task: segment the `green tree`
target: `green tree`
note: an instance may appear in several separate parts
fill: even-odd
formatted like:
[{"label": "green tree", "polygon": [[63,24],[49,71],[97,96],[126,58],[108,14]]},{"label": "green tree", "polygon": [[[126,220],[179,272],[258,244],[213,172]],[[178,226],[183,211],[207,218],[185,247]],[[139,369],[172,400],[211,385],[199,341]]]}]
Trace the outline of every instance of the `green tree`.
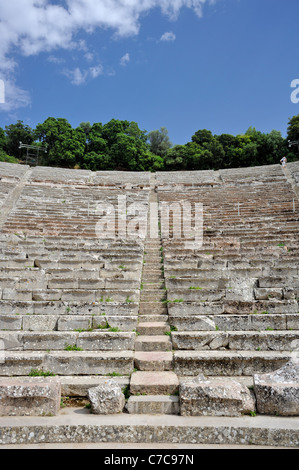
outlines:
[{"label": "green tree", "polygon": [[79,126],[79,128],[81,128],[84,132],[86,136],[86,138],[87,140],[91,131],[92,127],[90,123],[91,122],[81,122]]},{"label": "green tree", "polygon": [[154,154],[163,157],[167,154],[168,150],[172,147],[172,144],[170,140],[168,135],[168,131],[165,127],[161,127],[160,130],[156,130],[152,131],[148,134],[148,138],[150,145],[150,151]]},{"label": "green tree", "polygon": [[73,129],[66,119],[49,117],[44,123],[36,125],[35,135],[40,141],[48,145],[48,152],[45,160],[45,164],[61,167],[73,168],[74,166],[83,164],[84,159],[84,155],[86,144],[86,136],[84,130],[80,127]]},{"label": "green tree", "polygon": [[73,128],[66,119],[49,117],[41,124],[37,125],[34,133],[36,138],[42,142],[48,144],[49,154],[58,141],[62,139],[65,134]]},{"label": "green tree", "polygon": [[[296,142],[299,141],[299,115],[297,115],[289,119],[287,131],[287,140],[292,142]],[[298,159],[299,151],[299,145],[292,145],[290,148],[288,155],[288,159],[290,160],[295,159],[293,160]]]},{"label": "green tree", "polygon": [[6,138],[4,130],[0,127],[0,150],[4,150],[4,149],[6,146]]},{"label": "green tree", "polygon": [[211,143],[213,139],[213,135],[211,131],[204,129],[202,130],[198,130],[192,137],[192,142],[193,142],[199,145],[207,144]]},{"label": "green tree", "polygon": [[18,120],[16,124],[12,124],[8,126],[5,126],[6,142],[5,149],[8,154],[16,158],[20,157],[21,152],[19,148],[20,142],[24,144],[31,145],[34,140],[34,135],[33,131],[30,126],[24,125],[23,121]]}]

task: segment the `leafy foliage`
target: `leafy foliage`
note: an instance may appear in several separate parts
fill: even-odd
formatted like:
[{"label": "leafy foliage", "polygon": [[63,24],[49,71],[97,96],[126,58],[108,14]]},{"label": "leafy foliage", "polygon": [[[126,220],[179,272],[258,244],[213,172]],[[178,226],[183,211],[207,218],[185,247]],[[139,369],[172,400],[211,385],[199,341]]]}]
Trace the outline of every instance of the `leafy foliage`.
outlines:
[{"label": "leafy foliage", "polygon": [[38,124],[34,130],[20,121],[5,127],[5,131],[0,128],[0,161],[18,161],[21,156],[19,148],[19,142],[37,145],[47,144],[48,152],[43,157],[42,164],[57,167],[89,169],[93,171],[108,170],[147,171],[208,170],[213,169],[247,167],[261,165],[277,164],[285,154],[290,162],[298,159],[299,149],[295,146],[289,148],[288,140],[294,141],[299,140],[299,115],[289,119],[287,139],[283,138],[279,131],[274,130],[269,133],[263,133],[251,127],[243,134],[235,136],[229,134],[213,135],[211,131],[206,129],[197,130],[186,144],[173,146],[169,139],[168,132],[165,127],[149,132],[140,129],[137,123],[124,120],[111,119],[107,124],[83,122],[75,129],[66,119],[49,117],[42,123]]}]

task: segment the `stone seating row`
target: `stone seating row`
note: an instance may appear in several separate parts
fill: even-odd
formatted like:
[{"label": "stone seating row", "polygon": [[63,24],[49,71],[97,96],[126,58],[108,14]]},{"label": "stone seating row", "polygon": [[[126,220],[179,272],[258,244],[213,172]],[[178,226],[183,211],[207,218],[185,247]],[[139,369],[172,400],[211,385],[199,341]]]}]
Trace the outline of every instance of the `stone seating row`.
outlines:
[{"label": "stone seating row", "polygon": [[[97,306],[97,313],[80,315],[75,313],[77,308],[72,308],[71,304],[60,306],[56,308],[56,314],[50,313],[51,309],[44,303],[43,307],[47,314],[30,313],[30,310],[37,311],[42,305],[30,305],[29,311],[22,315],[20,312],[6,314],[0,313],[0,331],[33,331],[37,332],[86,330],[87,331],[99,330],[103,331],[112,329],[121,332],[132,332],[136,330],[138,322],[138,311],[135,312],[131,309],[126,312],[124,306],[118,306],[114,310],[113,314],[107,314],[102,306],[103,311],[100,315],[101,306]],[[11,309],[21,310],[17,304]],[[58,314],[61,307],[62,314]],[[75,312],[70,316],[71,311]],[[92,310],[96,312],[96,307]],[[51,306],[53,311],[53,304]]]},{"label": "stone seating row", "polygon": [[21,179],[26,173],[29,169],[30,167],[27,165],[18,165],[10,163],[2,162],[0,162],[0,178],[3,180],[11,180],[15,182],[15,183]]},{"label": "stone seating row", "polygon": [[73,170],[49,167],[35,167],[30,178],[30,181],[35,182],[40,182],[44,183],[49,182],[55,183],[59,182],[63,184],[81,184],[93,186],[105,186],[117,188],[126,184],[128,189],[133,186],[139,186],[140,188],[149,186],[150,182],[150,173],[142,172],[110,171],[101,171],[93,172],[89,170]]}]

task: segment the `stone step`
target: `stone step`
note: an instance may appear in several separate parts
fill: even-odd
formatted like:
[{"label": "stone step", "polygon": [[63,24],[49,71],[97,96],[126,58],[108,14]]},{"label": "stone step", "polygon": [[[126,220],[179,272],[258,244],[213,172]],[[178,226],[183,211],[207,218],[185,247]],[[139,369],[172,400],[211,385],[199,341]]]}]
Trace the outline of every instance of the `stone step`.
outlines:
[{"label": "stone step", "polygon": [[15,301],[13,300],[0,302],[0,315],[16,315],[14,316],[31,314],[38,315],[66,315],[68,314],[73,316],[78,315],[94,315],[94,316],[106,314],[108,316],[130,316],[138,315],[139,304],[137,303],[126,302],[122,303],[114,302],[101,302],[83,303],[79,301],[62,302],[54,299],[54,293],[48,292],[48,299],[41,301]]},{"label": "stone step", "polygon": [[299,310],[298,302],[295,300],[286,300],[282,301],[276,300],[268,301],[239,301],[241,300],[231,301],[225,300],[221,302],[219,301],[197,302],[185,302],[184,299],[177,299],[177,302],[168,302],[167,307],[170,315],[176,315],[180,316],[208,314],[234,314],[247,315],[251,314],[255,315],[259,315],[267,313],[270,314],[297,314]]},{"label": "stone step", "polygon": [[174,368],[174,372],[180,376],[195,376],[199,374],[203,374],[209,376],[251,376],[256,373],[267,373],[278,369],[288,362],[294,353],[287,351],[280,351],[276,352],[268,351],[262,352],[253,351],[175,351],[173,360]]},{"label": "stone step", "polygon": [[[166,303],[160,302],[142,302],[142,300],[139,304],[139,314],[157,314],[155,313],[162,314],[167,314],[168,312]],[[1,305],[0,303],[0,307],[1,309]]]},{"label": "stone step", "polygon": [[214,350],[224,349],[234,351],[299,351],[299,330],[295,331],[290,331],[236,332],[223,331],[209,332],[171,332],[173,348],[179,350]]},{"label": "stone step", "polygon": [[[58,416],[42,417],[2,417],[0,424],[0,440],[3,448],[21,446],[26,449],[34,446],[41,449],[54,447],[77,448],[107,448],[107,433],[111,436],[110,440],[116,443],[114,448],[125,447],[138,447],[141,442],[152,448],[154,443],[154,447],[171,449],[186,448],[212,448],[217,450],[231,448],[245,449],[265,448],[273,450],[284,448],[298,449],[298,417],[282,418],[258,415],[254,419],[250,416],[234,417],[215,417],[205,416],[187,417],[172,415],[168,415],[166,420],[164,415],[131,415],[127,413],[99,417],[91,416],[87,410],[78,412],[78,408],[62,408]],[[202,461],[200,456],[191,450],[189,455],[183,456],[182,463],[200,465]],[[152,457],[152,462],[158,462],[160,456]],[[175,461],[180,462],[181,457],[177,456]],[[171,457],[164,460],[171,463]],[[82,445],[82,437],[84,433],[84,442]]]},{"label": "stone step", "polygon": [[136,333],[112,332],[103,330],[98,331],[80,332],[59,332],[55,331],[49,332],[13,332],[0,332],[0,339],[3,343],[5,351],[15,350],[22,351],[31,351],[64,350],[69,346],[79,348],[85,351],[109,351],[130,350],[134,350],[134,345]]},{"label": "stone step", "polygon": [[24,315],[0,315],[0,330],[13,331],[41,332],[52,331],[85,331],[100,330],[103,332],[104,327],[107,333],[110,328],[118,328],[119,331],[126,332],[132,332],[136,329],[138,322],[138,317],[133,315],[128,316],[118,315],[111,316],[89,315],[57,315],[49,314],[47,315],[28,313]]},{"label": "stone step", "polygon": [[153,395],[154,396],[147,395],[149,396],[130,396],[126,405],[127,411],[131,414],[161,415],[179,415],[180,411],[179,396]]},{"label": "stone step", "polygon": [[163,259],[162,254],[159,250],[152,250],[150,251],[147,249],[144,254],[144,259],[146,262],[154,262],[163,263]]},{"label": "stone step", "polygon": [[161,268],[156,269],[152,269],[150,268],[143,271],[142,280],[145,281],[152,281],[150,280],[156,281],[162,279],[164,279],[164,275],[161,269]]},{"label": "stone step", "polygon": [[179,380],[177,376],[174,372],[168,371],[157,371],[151,372],[137,371],[132,374],[131,378],[130,387],[130,391],[132,395],[140,394],[153,395],[177,395],[179,388]]},{"label": "stone step", "polygon": [[[153,315],[139,315],[139,321],[140,323],[155,322],[167,322],[168,320],[168,315],[160,314],[156,313]],[[1,318],[0,316],[0,320],[1,322]]]},{"label": "stone step", "polygon": [[155,290],[151,291],[147,291],[141,290],[140,293],[140,302],[144,302],[161,301],[166,300],[166,293],[164,290],[160,290],[156,291]]},{"label": "stone step", "polygon": [[0,376],[16,376],[29,375],[32,369],[51,373],[64,376],[69,375],[82,376],[115,374],[124,375],[133,373],[134,364],[134,351],[120,351],[102,352],[92,351],[88,352],[76,351],[43,352],[15,351],[4,351],[4,360],[0,365]]},{"label": "stone step", "polygon": [[160,336],[154,335],[156,336],[137,336],[135,342],[135,351],[171,351],[172,349],[172,343],[170,337],[166,335],[158,335]]},{"label": "stone step", "polygon": [[153,336],[162,335],[166,332],[170,332],[170,327],[168,323],[164,322],[147,322],[143,323],[139,323],[137,327],[137,331],[140,335]]},{"label": "stone step", "polygon": [[172,370],[172,366],[173,356],[172,352],[160,352],[152,351],[146,352],[140,351],[136,351],[134,360],[135,366],[138,370],[145,371],[167,371]]},{"label": "stone step", "polygon": [[224,331],[241,331],[245,332],[250,331],[264,331],[270,328],[274,330],[299,330],[299,314],[268,314],[270,313],[243,315],[198,315],[178,316],[178,312],[176,316],[172,315],[169,316],[169,324],[176,327],[178,331]]},{"label": "stone step", "polygon": [[142,290],[146,292],[147,291],[148,291],[157,290],[155,291],[165,290],[165,286],[164,281],[158,282],[142,281]]}]

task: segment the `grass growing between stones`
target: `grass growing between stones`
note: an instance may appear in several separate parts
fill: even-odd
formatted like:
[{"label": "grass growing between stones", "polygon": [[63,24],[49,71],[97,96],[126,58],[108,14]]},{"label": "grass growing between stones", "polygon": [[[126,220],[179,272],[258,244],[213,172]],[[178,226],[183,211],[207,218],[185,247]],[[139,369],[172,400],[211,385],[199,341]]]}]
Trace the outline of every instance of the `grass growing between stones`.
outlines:
[{"label": "grass growing between stones", "polygon": [[64,350],[69,351],[83,351],[83,349],[75,345],[72,345],[66,344]]},{"label": "grass growing between stones", "polygon": [[53,372],[40,370],[38,369],[32,369],[28,375],[31,377],[46,377],[55,376],[55,374]]}]

